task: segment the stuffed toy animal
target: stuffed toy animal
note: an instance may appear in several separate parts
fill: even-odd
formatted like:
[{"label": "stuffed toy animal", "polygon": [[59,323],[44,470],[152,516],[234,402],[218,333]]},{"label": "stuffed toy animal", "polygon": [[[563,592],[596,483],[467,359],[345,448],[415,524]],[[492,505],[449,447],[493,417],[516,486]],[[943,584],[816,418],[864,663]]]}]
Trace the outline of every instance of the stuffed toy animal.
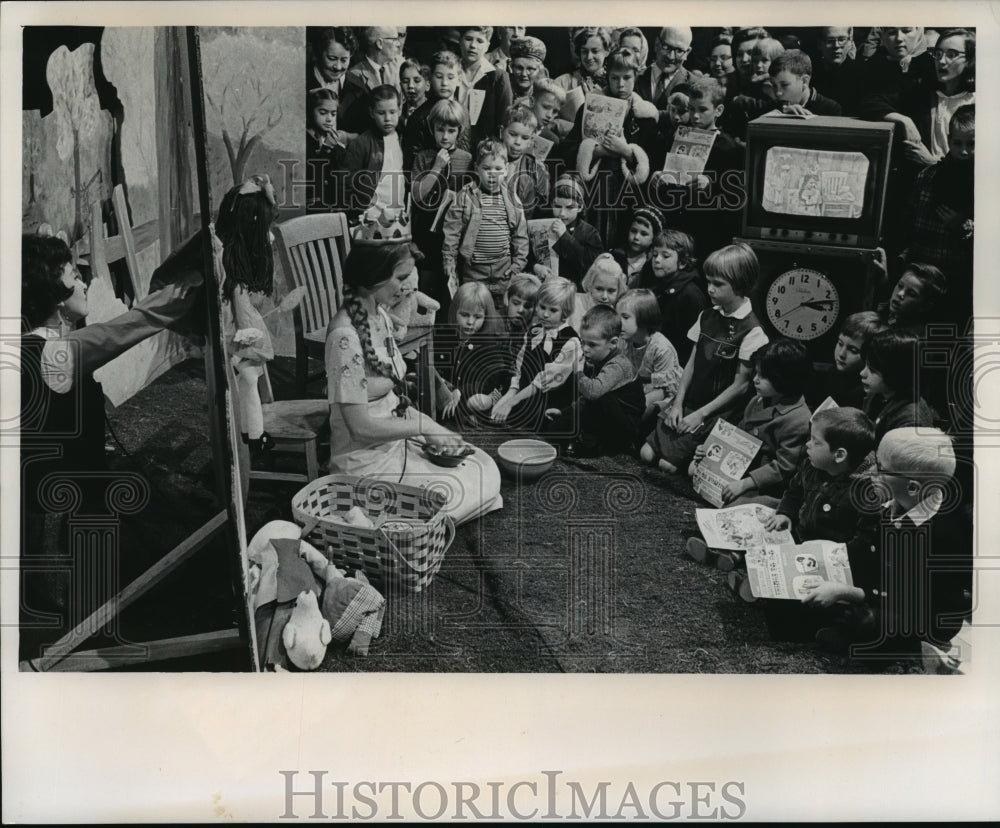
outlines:
[{"label": "stuffed toy animal", "polygon": [[279,520],[268,523],[256,533],[248,546],[248,557],[252,564],[250,575],[252,600],[262,669],[286,670],[289,663],[302,670],[315,670],[321,665],[330,641],[348,642],[347,652],[356,655],[367,655],[371,640],[380,634],[386,601],[359,571],[353,579],[328,562],[324,555],[301,538],[302,528],[295,523]]},{"label": "stuffed toy animal", "polygon": [[303,557],[311,566],[315,575],[325,581],[321,605],[322,618],[329,623],[332,640],[347,644],[347,651],[352,654],[366,656],[372,639],[377,638],[381,631],[385,607],[385,599],[368,581],[363,572],[359,570],[350,578],[314,549],[304,543]]},{"label": "stuffed toy animal", "polygon": [[398,341],[404,340],[410,325],[430,326],[434,324],[434,315],[440,308],[441,304],[418,289],[418,272],[415,267],[410,274],[401,284],[401,298],[387,310],[394,324],[393,337]]}]

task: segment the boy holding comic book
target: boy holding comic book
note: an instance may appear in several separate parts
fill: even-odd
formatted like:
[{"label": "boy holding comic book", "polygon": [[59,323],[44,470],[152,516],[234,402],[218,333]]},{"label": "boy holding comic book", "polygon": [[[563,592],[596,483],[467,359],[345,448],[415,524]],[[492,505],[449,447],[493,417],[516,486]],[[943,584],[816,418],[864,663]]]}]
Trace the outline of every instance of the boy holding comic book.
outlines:
[{"label": "boy holding comic book", "polygon": [[[821,539],[850,544],[860,532],[865,517],[858,504],[874,502],[871,486],[875,465],[874,424],[857,408],[833,408],[814,413],[810,425],[810,435],[803,458],[774,514],[764,525],[768,531],[791,530],[797,542]],[[791,601],[765,601],[765,613],[772,636],[781,639],[811,640],[816,628],[812,623],[814,614]],[[730,585],[743,600],[753,600],[744,573],[733,573]]]},{"label": "boy holding comic book", "polygon": [[971,611],[972,581],[972,541],[969,522],[948,493],[957,464],[951,439],[938,429],[909,427],[890,430],[878,445],[875,475],[877,491],[890,499],[860,523],[867,528],[847,544],[853,586],[822,580],[803,600],[804,605],[818,609],[831,626],[821,628],[814,637],[823,648],[878,666],[901,661],[920,671],[922,641],[945,650]]}]

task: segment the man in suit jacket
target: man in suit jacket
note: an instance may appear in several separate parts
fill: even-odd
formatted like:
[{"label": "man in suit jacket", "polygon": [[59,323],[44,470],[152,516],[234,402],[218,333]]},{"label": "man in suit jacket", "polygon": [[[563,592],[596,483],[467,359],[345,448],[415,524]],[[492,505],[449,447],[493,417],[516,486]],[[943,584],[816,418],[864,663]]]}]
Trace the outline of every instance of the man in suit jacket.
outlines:
[{"label": "man in suit jacket", "polygon": [[642,98],[653,103],[659,111],[659,125],[664,128],[670,124],[667,109],[669,96],[679,85],[688,83],[691,79],[690,73],[682,66],[690,53],[693,36],[691,27],[663,27],[655,44],[655,62],[639,75],[634,89]]},{"label": "man in suit jacket", "polygon": [[365,45],[364,50],[365,54],[346,74],[340,105],[338,123],[341,128],[352,134],[359,134],[371,126],[369,114],[369,92],[380,85],[393,85],[401,95],[396,59],[400,50],[400,37],[397,27],[369,27],[364,30]]},{"label": "man in suit jacket", "polygon": [[400,37],[396,27],[367,27],[365,31],[366,44],[364,57],[348,70],[348,76],[360,80],[368,91],[385,84],[392,85],[399,89],[398,73],[393,71],[399,50]]}]

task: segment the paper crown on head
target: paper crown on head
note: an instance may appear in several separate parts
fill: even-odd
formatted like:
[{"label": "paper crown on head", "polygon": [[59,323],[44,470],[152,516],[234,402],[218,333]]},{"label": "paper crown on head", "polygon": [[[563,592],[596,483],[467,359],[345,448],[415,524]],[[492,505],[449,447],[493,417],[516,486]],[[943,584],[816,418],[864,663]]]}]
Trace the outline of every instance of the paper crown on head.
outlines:
[{"label": "paper crown on head", "polygon": [[371,206],[362,214],[360,222],[352,231],[353,244],[372,245],[398,244],[412,241],[410,220],[403,208],[377,204]]}]

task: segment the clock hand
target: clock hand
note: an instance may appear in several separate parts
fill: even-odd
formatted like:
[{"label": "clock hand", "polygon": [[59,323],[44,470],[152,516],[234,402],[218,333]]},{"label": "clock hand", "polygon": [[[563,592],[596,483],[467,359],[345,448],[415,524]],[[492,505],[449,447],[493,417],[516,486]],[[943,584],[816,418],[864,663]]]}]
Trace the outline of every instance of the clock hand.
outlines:
[{"label": "clock hand", "polygon": [[814,300],[801,303],[799,307],[806,307],[815,310],[832,310],[835,301],[831,299],[825,300]]}]

